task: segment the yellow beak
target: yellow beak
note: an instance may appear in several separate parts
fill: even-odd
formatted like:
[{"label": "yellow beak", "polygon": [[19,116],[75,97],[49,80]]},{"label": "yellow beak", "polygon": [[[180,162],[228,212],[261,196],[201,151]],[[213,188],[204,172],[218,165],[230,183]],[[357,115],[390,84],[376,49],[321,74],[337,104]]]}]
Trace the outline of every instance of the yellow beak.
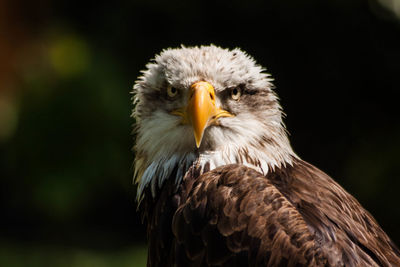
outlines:
[{"label": "yellow beak", "polygon": [[189,123],[192,125],[197,148],[200,147],[204,132],[207,127],[212,124],[216,122],[218,118],[223,117],[233,117],[234,115],[223,109],[216,107],[215,98],[216,100],[215,91],[212,85],[207,82],[201,81],[195,83],[190,87],[188,103],[187,103],[186,107],[175,110],[171,112],[171,114],[181,116],[183,124]]},{"label": "yellow beak", "polygon": [[186,108],[175,110],[171,112],[171,114],[178,115],[183,117],[182,123],[189,123],[192,125],[197,148],[200,147],[204,132],[207,127],[213,123],[220,117],[233,117],[232,114],[222,109],[216,107],[215,98],[216,100],[215,91],[212,85],[207,82],[201,81],[193,84],[190,88],[189,97],[188,102]]},{"label": "yellow beak", "polygon": [[211,122],[218,112],[215,103],[215,93],[214,89],[212,85],[206,82],[197,82],[192,85],[190,89],[188,104],[186,109],[187,117],[192,126],[194,131],[194,135],[197,147],[199,147],[201,143],[205,128],[210,125]]}]

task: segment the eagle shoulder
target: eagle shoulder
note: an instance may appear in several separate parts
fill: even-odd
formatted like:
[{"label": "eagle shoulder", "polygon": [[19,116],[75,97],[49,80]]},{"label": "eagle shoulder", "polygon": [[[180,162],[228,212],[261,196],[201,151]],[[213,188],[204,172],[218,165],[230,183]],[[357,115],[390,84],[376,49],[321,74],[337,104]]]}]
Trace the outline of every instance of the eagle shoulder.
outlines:
[{"label": "eagle shoulder", "polygon": [[297,209],[301,213],[309,228],[315,235],[322,247],[329,253],[329,247],[333,244],[338,248],[345,266],[400,266],[400,252],[369,212],[364,209],[356,199],[347,192],[329,176],[314,166],[306,162],[296,158],[292,167],[277,169],[269,174],[268,178]]}]

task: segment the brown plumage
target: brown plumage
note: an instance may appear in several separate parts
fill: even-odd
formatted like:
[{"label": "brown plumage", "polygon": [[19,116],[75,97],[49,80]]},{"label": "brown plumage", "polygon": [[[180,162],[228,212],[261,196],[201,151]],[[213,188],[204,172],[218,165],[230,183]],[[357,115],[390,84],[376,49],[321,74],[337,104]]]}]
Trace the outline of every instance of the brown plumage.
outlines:
[{"label": "brown plumage", "polygon": [[368,266],[400,266],[400,252],[368,212],[350,195],[327,175],[305,161],[297,160],[293,166],[276,170],[265,176],[243,165],[227,165],[200,175],[194,170],[189,171],[176,193],[168,182],[161,190],[159,196],[155,201],[151,196],[142,203],[148,205],[145,217],[148,222],[149,244],[148,266],[172,266],[175,262],[179,266]]},{"label": "brown plumage", "polygon": [[134,114],[137,119],[135,172],[138,189],[139,208],[147,225],[148,243],[148,266],[396,266],[400,266],[400,252],[370,214],[349,194],[326,174],[298,157],[291,148],[282,121],[282,113],[268,75],[248,56],[238,49],[231,51],[212,46],[165,50],[148,68],[135,86],[135,107]]}]

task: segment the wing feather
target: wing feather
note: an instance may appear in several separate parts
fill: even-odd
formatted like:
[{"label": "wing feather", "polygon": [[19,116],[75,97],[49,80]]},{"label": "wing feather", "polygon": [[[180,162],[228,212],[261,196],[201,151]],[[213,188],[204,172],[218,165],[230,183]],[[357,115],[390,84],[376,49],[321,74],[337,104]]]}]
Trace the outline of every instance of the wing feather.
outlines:
[{"label": "wing feather", "polygon": [[274,172],[266,176],[277,188],[299,211],[302,215],[311,231],[315,233],[316,238],[325,252],[327,254],[342,258],[346,266],[366,266],[370,265],[389,266],[400,266],[400,259],[398,250],[391,241],[372,216],[362,207],[356,199],[349,194],[329,176],[310,164],[301,160],[296,160],[292,168],[278,169]]}]

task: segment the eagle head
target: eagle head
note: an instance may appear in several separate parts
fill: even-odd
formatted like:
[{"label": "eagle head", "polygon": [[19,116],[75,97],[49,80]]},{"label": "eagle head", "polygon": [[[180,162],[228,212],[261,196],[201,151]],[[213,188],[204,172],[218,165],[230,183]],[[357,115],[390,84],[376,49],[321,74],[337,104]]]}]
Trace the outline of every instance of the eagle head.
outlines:
[{"label": "eagle head", "polygon": [[134,107],[133,116],[136,120],[135,171],[135,180],[138,184],[138,198],[140,198],[145,187],[151,186],[153,196],[166,179],[175,179],[175,183],[178,184],[190,166],[195,165],[202,171],[207,171],[226,164],[241,163],[266,174],[270,168],[291,163],[295,155],[290,146],[282,120],[282,112],[276,95],[273,90],[272,80],[262,67],[256,64],[254,59],[239,49],[229,50],[212,45],[197,47],[184,47],[164,50],[148,64],[134,85],[133,94]]}]

